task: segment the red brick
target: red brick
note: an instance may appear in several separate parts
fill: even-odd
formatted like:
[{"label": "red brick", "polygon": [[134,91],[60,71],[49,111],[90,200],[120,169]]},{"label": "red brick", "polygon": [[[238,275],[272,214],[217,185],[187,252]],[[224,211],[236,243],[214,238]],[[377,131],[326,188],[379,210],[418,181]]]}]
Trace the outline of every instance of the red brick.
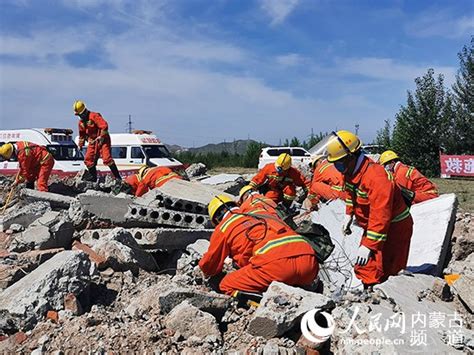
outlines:
[{"label": "red brick", "polygon": [[9,337],[5,335],[0,335],[0,342],[1,342],[8,339]]},{"label": "red brick", "polygon": [[26,341],[28,337],[27,336],[25,333],[20,331],[21,332],[18,332],[13,335],[13,339],[16,344],[21,344]]},{"label": "red brick", "polygon": [[64,306],[65,310],[67,310],[71,311],[74,315],[78,315],[82,313],[82,308],[77,298],[73,293],[68,293],[64,298]]},{"label": "red brick", "polygon": [[96,253],[93,249],[86,245],[77,241],[74,241],[72,248],[74,250],[79,250],[84,252],[88,255],[90,260],[96,264],[99,269],[104,269],[106,266],[106,259],[102,256]]},{"label": "red brick", "polygon": [[58,312],[54,311],[55,310],[51,310],[47,312],[46,318],[49,319],[55,323],[58,323]]}]

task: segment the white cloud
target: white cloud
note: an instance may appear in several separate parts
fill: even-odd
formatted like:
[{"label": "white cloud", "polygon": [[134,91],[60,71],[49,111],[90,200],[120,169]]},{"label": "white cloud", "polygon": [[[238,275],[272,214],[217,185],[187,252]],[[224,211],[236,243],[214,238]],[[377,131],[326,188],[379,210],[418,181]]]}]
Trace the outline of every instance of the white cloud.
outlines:
[{"label": "white cloud", "polygon": [[299,0],[260,0],[260,6],[271,19],[271,25],[277,25],[283,23],[293,10],[298,6]]},{"label": "white cloud", "polygon": [[289,54],[281,55],[276,57],[275,59],[277,63],[278,64],[282,66],[289,67],[297,66],[297,65],[301,64],[304,60],[304,58],[300,55],[295,53],[291,53]]},{"label": "white cloud", "polygon": [[472,34],[474,30],[474,16],[472,12],[467,11],[465,16],[455,17],[448,11],[435,11],[431,10],[422,14],[412,22],[406,25],[405,29],[407,33],[415,37],[434,37],[457,38]]}]

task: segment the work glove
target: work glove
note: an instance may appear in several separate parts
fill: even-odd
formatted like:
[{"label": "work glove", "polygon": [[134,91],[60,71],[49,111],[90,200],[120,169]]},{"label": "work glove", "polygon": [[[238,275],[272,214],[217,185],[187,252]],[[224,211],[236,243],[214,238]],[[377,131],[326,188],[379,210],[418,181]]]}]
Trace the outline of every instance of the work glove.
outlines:
[{"label": "work glove", "polygon": [[347,213],[344,217],[344,220],[342,228],[342,232],[344,236],[351,235],[352,233],[351,227],[353,220],[353,215],[347,215]]},{"label": "work glove", "polygon": [[313,208],[313,206],[311,202],[307,197],[303,202],[302,204],[302,208],[306,211],[311,211]]},{"label": "work glove", "polygon": [[360,266],[364,266],[367,264],[371,254],[371,250],[365,246],[363,245],[361,245],[358,250],[355,264]]}]

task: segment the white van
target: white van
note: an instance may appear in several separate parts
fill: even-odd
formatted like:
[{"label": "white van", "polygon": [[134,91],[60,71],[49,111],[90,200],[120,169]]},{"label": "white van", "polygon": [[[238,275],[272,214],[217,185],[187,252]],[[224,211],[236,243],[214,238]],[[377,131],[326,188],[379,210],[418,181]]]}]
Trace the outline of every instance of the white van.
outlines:
[{"label": "white van", "polygon": [[[165,166],[177,171],[184,170],[183,164],[172,157],[169,151],[166,147],[151,131],[136,130],[131,133],[110,133],[111,143],[111,153],[119,171],[125,175],[136,171],[144,164],[151,166]],[[109,168],[103,164],[102,159],[99,159],[97,166],[98,171],[109,172]],[[78,143],[78,137],[76,137],[76,143]],[[85,154],[85,146],[82,153]]]},{"label": "white van", "polygon": [[285,153],[289,154],[292,158],[292,163],[295,167],[302,165],[309,165],[311,160],[311,156],[309,152],[305,149],[301,147],[268,147],[262,149],[259,160],[258,168],[259,170],[269,163],[274,163],[277,159],[280,154]]},{"label": "white van", "polygon": [[[0,130],[0,144],[9,143],[14,143],[18,141],[26,141],[41,145],[46,147],[55,159],[55,164],[52,173],[61,176],[74,176],[78,172],[84,168],[83,157],[77,146],[72,139],[73,130],[69,129],[47,128],[34,128],[32,129],[24,129]],[[14,154],[8,162],[0,157],[0,174],[7,175],[15,175],[19,169],[19,165]]]}]

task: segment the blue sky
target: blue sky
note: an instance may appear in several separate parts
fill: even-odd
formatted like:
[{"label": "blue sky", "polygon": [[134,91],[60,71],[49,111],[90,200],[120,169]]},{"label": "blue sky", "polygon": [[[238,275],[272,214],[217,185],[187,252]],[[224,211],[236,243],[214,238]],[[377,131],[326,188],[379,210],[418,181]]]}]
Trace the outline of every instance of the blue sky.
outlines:
[{"label": "blue sky", "polygon": [[474,33],[474,1],[423,1],[228,0],[0,0],[0,125],[2,129],[26,127],[77,127],[76,118],[71,114],[74,99],[83,99],[91,110],[101,112],[108,121],[112,132],[125,131],[128,114],[132,115],[135,128],[151,129],[166,142],[190,146],[248,137],[276,145],[283,138],[307,138],[313,128],[314,132],[353,128],[356,123],[360,125],[360,136],[369,143],[385,119],[391,119],[406,100],[406,91],[414,88],[414,78],[423,75],[430,66],[439,74],[444,74],[448,85],[452,84],[458,65],[457,54]]}]

